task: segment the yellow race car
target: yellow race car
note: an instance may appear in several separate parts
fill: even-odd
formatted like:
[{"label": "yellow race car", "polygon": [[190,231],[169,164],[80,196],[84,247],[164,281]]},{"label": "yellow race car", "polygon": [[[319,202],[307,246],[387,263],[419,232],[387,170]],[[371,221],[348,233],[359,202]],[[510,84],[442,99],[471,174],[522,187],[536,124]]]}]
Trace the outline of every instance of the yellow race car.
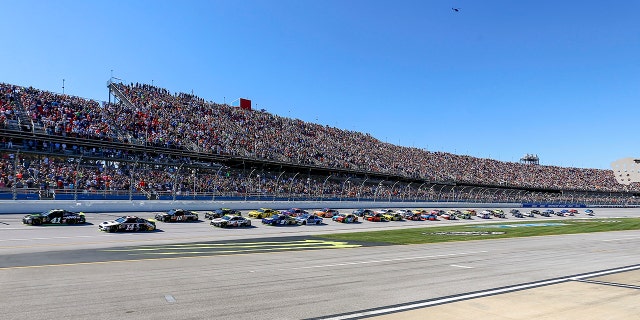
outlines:
[{"label": "yellow race car", "polygon": [[268,208],[260,208],[260,209],[249,211],[247,215],[248,215],[249,218],[255,218],[259,219],[266,218],[270,217],[275,214],[281,213],[277,210],[272,209]]},{"label": "yellow race car", "polygon": [[404,220],[403,216],[401,214],[394,212],[386,212],[388,213],[383,213],[383,217],[387,219],[389,221],[399,221]]}]

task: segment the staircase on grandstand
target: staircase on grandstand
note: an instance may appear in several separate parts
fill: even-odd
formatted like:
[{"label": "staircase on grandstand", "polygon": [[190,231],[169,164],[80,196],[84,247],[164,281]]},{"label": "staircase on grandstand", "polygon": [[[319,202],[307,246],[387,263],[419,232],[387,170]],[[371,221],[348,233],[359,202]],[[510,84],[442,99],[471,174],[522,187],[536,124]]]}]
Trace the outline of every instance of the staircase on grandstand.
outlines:
[{"label": "staircase on grandstand", "polygon": [[[111,79],[107,82],[107,86],[110,92],[116,99],[122,103],[131,110],[136,110],[135,106],[129,99],[126,95],[120,88],[117,83],[112,81],[114,79]],[[198,145],[187,140],[184,146],[190,151],[195,152],[204,152],[198,146]],[[126,139],[121,139],[125,138],[120,136],[121,140],[128,140],[135,144],[140,145],[145,145],[147,141],[139,141],[141,140],[128,135]]]},{"label": "staircase on grandstand", "polygon": [[24,106],[21,102],[20,99],[16,99],[14,107],[15,114],[17,118],[17,122],[9,122],[9,130],[25,131],[35,133],[44,134],[45,130],[41,124],[33,122]]}]

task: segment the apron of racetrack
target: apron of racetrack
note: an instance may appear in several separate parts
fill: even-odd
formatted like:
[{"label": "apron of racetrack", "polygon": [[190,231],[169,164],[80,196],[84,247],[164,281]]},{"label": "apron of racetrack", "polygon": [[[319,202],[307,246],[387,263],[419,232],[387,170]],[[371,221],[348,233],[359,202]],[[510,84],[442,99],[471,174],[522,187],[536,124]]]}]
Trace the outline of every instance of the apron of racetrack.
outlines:
[{"label": "apron of racetrack", "polygon": [[591,278],[580,281],[569,281],[563,283],[457,302],[374,317],[368,319],[384,320],[391,319],[411,320],[436,319],[442,320],[453,319],[494,320],[559,319],[640,319],[640,270],[636,270],[604,276]]}]

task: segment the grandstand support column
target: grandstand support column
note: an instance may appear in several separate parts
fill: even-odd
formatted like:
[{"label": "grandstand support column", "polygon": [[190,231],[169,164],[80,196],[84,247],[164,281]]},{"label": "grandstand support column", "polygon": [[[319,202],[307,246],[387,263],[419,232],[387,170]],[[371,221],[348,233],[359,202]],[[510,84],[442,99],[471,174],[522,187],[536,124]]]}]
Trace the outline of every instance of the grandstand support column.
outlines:
[{"label": "grandstand support column", "polygon": [[391,202],[391,199],[393,191],[396,185],[399,181],[396,181],[392,186],[390,191],[389,194],[389,198],[388,202]]},{"label": "grandstand support column", "polygon": [[277,196],[279,196],[279,184],[281,176],[287,171],[282,171],[278,176],[276,180],[275,187],[275,191],[273,199],[274,202]]},{"label": "grandstand support column", "polygon": [[310,201],[311,197],[311,191],[310,184],[311,178],[309,177],[307,177],[307,200]]},{"label": "grandstand support column", "polygon": [[77,201],[78,181],[79,169],[80,163],[81,165],[83,155],[81,153],[81,155],[76,166],[74,184],[74,201]]},{"label": "grandstand support column", "polygon": [[331,178],[332,174],[330,174],[323,182],[321,192],[321,201],[325,200],[324,199],[325,189],[325,185],[329,178]]},{"label": "grandstand support column", "polygon": [[368,177],[366,178],[365,179],[360,186],[358,193],[358,197],[357,199],[359,203],[360,201],[361,193],[364,185],[365,183],[368,179]]}]

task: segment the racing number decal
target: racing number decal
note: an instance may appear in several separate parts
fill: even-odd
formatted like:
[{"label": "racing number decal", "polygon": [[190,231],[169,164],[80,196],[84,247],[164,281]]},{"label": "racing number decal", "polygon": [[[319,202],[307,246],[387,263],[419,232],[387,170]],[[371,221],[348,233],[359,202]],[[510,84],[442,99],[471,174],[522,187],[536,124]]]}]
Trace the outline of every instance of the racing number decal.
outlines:
[{"label": "racing number decal", "polygon": [[125,230],[128,231],[132,231],[136,230],[136,225],[134,224],[128,224],[125,226]]},{"label": "racing number decal", "polygon": [[51,223],[61,223],[61,217],[55,217],[57,218],[53,218],[51,221]]},{"label": "racing number decal", "polygon": [[185,216],[176,216],[175,219],[177,221],[182,221],[184,217]]}]

